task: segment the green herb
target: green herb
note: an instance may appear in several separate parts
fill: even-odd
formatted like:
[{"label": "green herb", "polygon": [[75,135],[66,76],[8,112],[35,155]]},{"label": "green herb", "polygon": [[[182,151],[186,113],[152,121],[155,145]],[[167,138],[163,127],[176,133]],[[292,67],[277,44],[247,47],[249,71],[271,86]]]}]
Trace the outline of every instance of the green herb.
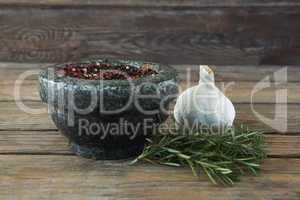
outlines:
[{"label": "green herb", "polygon": [[264,137],[261,131],[252,131],[242,126],[240,128],[226,128],[222,134],[216,134],[212,131],[206,131],[205,133],[201,131],[196,131],[188,134],[182,130],[176,130],[174,134],[169,134],[169,130],[160,130],[160,134],[155,134],[151,139],[147,139],[148,142],[141,155],[131,162],[133,163],[142,160],[152,163],[166,165],[176,167],[185,166],[189,166],[195,176],[198,176],[201,170],[205,173],[213,184],[233,185],[235,181],[238,181],[241,176],[247,173],[256,175],[260,167],[259,162],[266,157]]}]

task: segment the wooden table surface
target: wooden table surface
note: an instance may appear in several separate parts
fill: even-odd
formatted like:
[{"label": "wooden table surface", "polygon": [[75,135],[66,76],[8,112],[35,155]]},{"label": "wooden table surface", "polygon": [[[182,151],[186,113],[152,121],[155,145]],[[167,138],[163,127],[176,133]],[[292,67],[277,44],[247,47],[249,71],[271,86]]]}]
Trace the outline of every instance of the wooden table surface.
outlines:
[{"label": "wooden table surface", "polygon": [[[14,98],[14,90],[16,80],[21,73],[30,69],[38,69],[47,64],[30,64],[0,63],[0,199],[79,199],[173,199],[192,199],[220,199],[283,200],[300,200],[300,87],[299,80],[300,68],[294,67],[289,67],[287,72],[289,82],[281,85],[274,83],[272,77],[274,72],[282,68],[281,66],[220,66],[214,67],[219,87],[222,83],[235,82],[226,93],[233,101],[237,110],[237,117],[236,122],[242,122],[254,128],[260,128],[266,130],[266,134],[268,157],[262,164],[262,169],[258,177],[247,176],[233,187],[226,188],[212,185],[205,176],[194,177],[188,168],[179,168],[159,166],[142,163],[130,167],[128,160],[114,161],[99,161],[89,160],[75,156],[71,153],[66,139],[59,133],[46,113],[40,114],[29,114],[19,109]],[[287,89],[288,93],[287,132],[278,132],[262,122],[255,116],[250,107],[251,100],[250,95],[253,88],[258,81],[269,75],[271,79],[271,86],[255,94],[253,101],[255,110],[267,117],[273,117],[275,110],[275,92],[279,89]],[[36,75],[28,77],[22,84],[21,91],[21,99],[24,104],[32,108],[47,108],[40,101],[37,90],[37,84]],[[186,87],[185,78],[185,71],[188,67],[192,72],[192,81],[197,81],[197,66],[190,66],[174,66],[180,73],[182,89]],[[284,125],[282,120],[277,123]]]}]

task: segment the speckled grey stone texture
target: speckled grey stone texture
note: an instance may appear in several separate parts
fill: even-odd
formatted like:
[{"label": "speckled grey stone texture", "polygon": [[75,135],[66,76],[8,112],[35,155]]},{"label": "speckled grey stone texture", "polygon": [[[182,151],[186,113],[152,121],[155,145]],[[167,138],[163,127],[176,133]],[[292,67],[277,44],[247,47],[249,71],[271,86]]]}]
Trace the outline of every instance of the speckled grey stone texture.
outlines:
[{"label": "speckled grey stone texture", "polygon": [[[157,71],[159,74],[147,76],[137,80],[130,82],[126,80],[87,80],[64,76],[60,76],[57,71],[65,66],[67,63],[51,66],[41,72],[39,77],[40,89],[40,95],[43,102],[48,103],[51,117],[59,130],[70,139],[72,146],[72,150],[78,155],[89,158],[98,159],[119,159],[131,157],[137,155],[142,151],[145,141],[145,137],[149,136],[167,117],[167,114],[163,112],[163,109],[167,109],[170,102],[175,99],[178,93],[178,87],[176,83],[176,74],[175,70],[167,66],[154,63],[134,61],[130,61],[99,59],[98,60],[84,61],[77,63],[80,67],[90,63],[109,63],[113,65],[124,64],[137,67],[147,64]],[[74,109],[75,106],[79,109],[89,108],[87,113],[83,113]],[[103,112],[106,111],[115,111],[125,107],[122,111],[113,113]],[[97,97],[92,107],[91,105],[92,95]],[[112,124],[118,125],[118,131],[113,131]],[[85,126],[86,130],[81,128],[83,124],[87,125],[87,122],[93,126]],[[134,125],[134,132],[133,129],[128,128],[128,124]],[[144,97],[140,95],[156,95],[152,97]],[[142,112],[141,109],[145,110],[150,112]],[[101,132],[96,128],[101,127]],[[102,130],[110,130],[106,132]]]}]

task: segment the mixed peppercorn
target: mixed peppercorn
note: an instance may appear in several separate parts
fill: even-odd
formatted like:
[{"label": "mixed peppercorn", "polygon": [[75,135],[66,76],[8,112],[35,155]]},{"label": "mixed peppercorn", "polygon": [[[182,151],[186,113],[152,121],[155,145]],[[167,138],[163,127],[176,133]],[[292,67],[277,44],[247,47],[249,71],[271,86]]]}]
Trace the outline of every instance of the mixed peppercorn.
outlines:
[{"label": "mixed peppercorn", "polygon": [[84,79],[93,80],[136,80],[149,75],[154,75],[158,73],[155,70],[151,69],[149,65],[148,64],[138,67],[131,66],[123,64],[118,65],[114,65],[106,63],[91,63],[93,64],[88,64],[85,66],[79,66],[75,64],[69,64],[65,66],[65,67],[58,71],[58,75],[61,76],[67,76]]}]

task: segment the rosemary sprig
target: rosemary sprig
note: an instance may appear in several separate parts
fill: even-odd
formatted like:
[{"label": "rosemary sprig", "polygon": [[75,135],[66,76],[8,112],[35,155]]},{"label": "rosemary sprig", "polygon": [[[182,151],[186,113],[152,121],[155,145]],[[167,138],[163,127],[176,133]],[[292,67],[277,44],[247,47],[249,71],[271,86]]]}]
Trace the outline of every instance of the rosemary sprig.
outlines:
[{"label": "rosemary sprig", "polygon": [[148,139],[148,142],[141,155],[131,162],[134,163],[141,160],[149,162],[176,167],[185,166],[189,166],[195,176],[199,175],[200,171],[204,172],[213,184],[233,185],[235,181],[238,181],[240,177],[246,173],[256,175],[260,165],[259,166],[260,161],[266,157],[264,138],[262,132],[256,131],[252,131],[242,126],[239,128],[226,128],[222,134],[215,135],[212,131],[207,132],[195,131],[192,133],[187,134],[181,130],[176,130],[176,134],[168,134],[168,131],[164,130]]}]

